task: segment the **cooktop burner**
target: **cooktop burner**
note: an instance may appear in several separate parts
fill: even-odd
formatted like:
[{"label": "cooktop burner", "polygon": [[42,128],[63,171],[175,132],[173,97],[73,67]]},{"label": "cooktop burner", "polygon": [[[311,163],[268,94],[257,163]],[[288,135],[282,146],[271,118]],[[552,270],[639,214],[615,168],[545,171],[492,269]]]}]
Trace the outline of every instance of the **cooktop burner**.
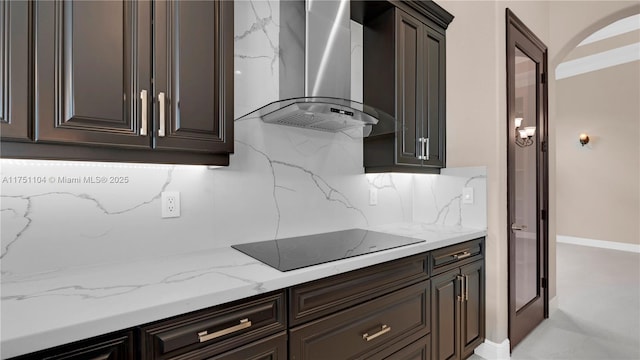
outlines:
[{"label": "cooktop burner", "polygon": [[314,265],[361,255],[422,242],[423,240],[377,232],[360,229],[347,230],[296,237],[274,240],[232,245],[232,247],[264,263],[281,271],[288,271]]}]

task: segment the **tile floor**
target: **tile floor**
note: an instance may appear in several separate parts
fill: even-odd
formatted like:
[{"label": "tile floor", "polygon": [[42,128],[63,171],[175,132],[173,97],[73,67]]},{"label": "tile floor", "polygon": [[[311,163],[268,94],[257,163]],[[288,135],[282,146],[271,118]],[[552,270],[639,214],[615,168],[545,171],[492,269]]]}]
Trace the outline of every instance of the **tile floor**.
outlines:
[{"label": "tile floor", "polygon": [[[587,359],[617,360],[622,359],[640,360],[640,254],[558,243],[557,248],[557,271],[558,309],[515,348],[511,355],[511,359],[574,359],[578,360]],[[482,360],[476,354],[469,359]]]}]

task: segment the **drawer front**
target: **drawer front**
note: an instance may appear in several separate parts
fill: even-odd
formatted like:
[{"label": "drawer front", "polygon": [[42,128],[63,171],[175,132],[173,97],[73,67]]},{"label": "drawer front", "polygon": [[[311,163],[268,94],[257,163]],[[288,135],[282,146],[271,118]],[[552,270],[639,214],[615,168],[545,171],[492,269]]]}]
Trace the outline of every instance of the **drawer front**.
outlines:
[{"label": "drawer front", "polygon": [[131,330],[123,333],[108,335],[81,341],[58,347],[14,358],[11,360],[40,360],[44,359],[49,360],[125,360],[134,359],[134,346],[133,335]]},{"label": "drawer front", "polygon": [[292,287],[289,291],[290,310],[289,319],[291,327],[344,309],[398,289],[416,282],[423,281],[428,278],[428,254],[423,254],[385,263]]},{"label": "drawer front", "polygon": [[431,270],[433,275],[446,271],[455,267],[481,259],[483,255],[484,245],[483,238],[473,240],[432,251],[431,260]]},{"label": "drawer front", "polygon": [[285,296],[283,291],[263,296],[256,297],[239,301],[152,324],[141,328],[142,336],[143,359],[192,358],[187,354],[195,352],[204,357],[209,357],[237,347],[286,329]]},{"label": "drawer front", "polygon": [[368,358],[394,343],[412,335],[425,336],[429,331],[430,320],[429,315],[430,304],[429,293],[429,281],[424,281],[349,309],[300,326],[290,331],[290,360],[360,359]]},{"label": "drawer front", "polygon": [[420,334],[414,334],[416,335],[409,336],[402,339],[392,345],[377,352],[370,357],[366,360],[427,360],[431,359],[431,334],[424,336]]},{"label": "drawer front", "polygon": [[400,350],[385,358],[385,360],[430,360],[431,351],[430,346],[430,335],[427,336],[405,347]]},{"label": "drawer front", "polygon": [[[217,356],[206,358],[209,360],[287,360],[287,336],[285,331],[280,333],[258,341],[256,341],[242,347],[238,348]],[[190,358],[182,357],[179,359],[190,360],[201,359],[201,357],[192,357]]]}]

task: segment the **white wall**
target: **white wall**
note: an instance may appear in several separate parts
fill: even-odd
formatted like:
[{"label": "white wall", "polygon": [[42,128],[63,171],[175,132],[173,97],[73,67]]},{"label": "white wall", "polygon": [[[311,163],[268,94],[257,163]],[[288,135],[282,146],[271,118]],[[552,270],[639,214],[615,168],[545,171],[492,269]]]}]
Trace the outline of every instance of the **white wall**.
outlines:
[{"label": "white wall", "polygon": [[[640,119],[637,101],[640,88],[637,80],[640,63],[634,62],[559,80],[551,76],[550,87],[558,95],[550,101],[549,113],[557,122],[557,133],[556,146],[557,152],[558,220],[558,235],[640,245],[640,184],[640,146],[631,139],[640,135]],[[579,43],[592,33],[617,20],[640,12],[640,4],[636,1],[613,1],[601,2],[579,1],[551,2],[552,50],[550,54],[552,75],[560,63],[566,60],[609,49],[616,44],[623,45],[640,40],[638,31],[623,36],[576,48]],[[582,131],[590,132],[593,141],[583,149],[577,142],[577,135]],[[579,17],[571,15],[577,12],[581,13]],[[582,176],[586,170],[588,176]]]},{"label": "white wall", "polygon": [[[508,335],[507,269],[506,146],[506,82],[505,44],[506,40],[505,8],[509,7],[548,47],[550,74],[569,51],[590,33],[608,23],[629,14],[630,10],[640,7],[637,1],[471,1],[441,0],[439,4],[456,16],[447,33],[447,153],[449,166],[472,166],[481,164],[487,166],[488,225],[487,250],[487,339],[500,344]],[[550,299],[556,296],[556,259],[555,243],[557,215],[556,208],[556,95],[557,91],[555,79],[550,75],[549,90],[549,237],[549,277],[549,287]]]},{"label": "white wall", "polygon": [[[504,2],[482,1],[437,1],[440,5],[453,14],[455,18],[447,31],[447,156],[448,166],[464,166],[487,165],[488,228],[486,264],[487,285],[486,325],[487,339],[499,344],[508,337],[507,237],[506,178],[506,118],[506,41],[505,8],[509,8],[547,44],[549,37],[548,2],[534,1],[514,1]],[[555,232],[550,231],[551,238]]]}]

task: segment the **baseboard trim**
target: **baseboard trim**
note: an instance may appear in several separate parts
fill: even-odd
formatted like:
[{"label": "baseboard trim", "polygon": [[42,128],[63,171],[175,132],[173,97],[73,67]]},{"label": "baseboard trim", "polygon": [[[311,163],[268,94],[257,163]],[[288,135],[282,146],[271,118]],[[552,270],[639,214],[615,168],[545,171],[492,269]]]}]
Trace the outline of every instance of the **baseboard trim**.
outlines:
[{"label": "baseboard trim", "polygon": [[477,347],[474,351],[474,353],[484,359],[491,360],[510,360],[510,344],[508,338],[498,344],[485,339],[485,341]]},{"label": "baseboard trim", "polygon": [[556,294],[556,296],[549,300],[549,316],[552,316],[558,309],[559,305],[558,301],[558,297]]},{"label": "baseboard trim", "polygon": [[634,244],[616,242],[576,237],[571,236],[557,235],[556,238],[556,242],[561,243],[565,243],[586,246],[609,249],[629,252],[640,253],[640,245]]}]

